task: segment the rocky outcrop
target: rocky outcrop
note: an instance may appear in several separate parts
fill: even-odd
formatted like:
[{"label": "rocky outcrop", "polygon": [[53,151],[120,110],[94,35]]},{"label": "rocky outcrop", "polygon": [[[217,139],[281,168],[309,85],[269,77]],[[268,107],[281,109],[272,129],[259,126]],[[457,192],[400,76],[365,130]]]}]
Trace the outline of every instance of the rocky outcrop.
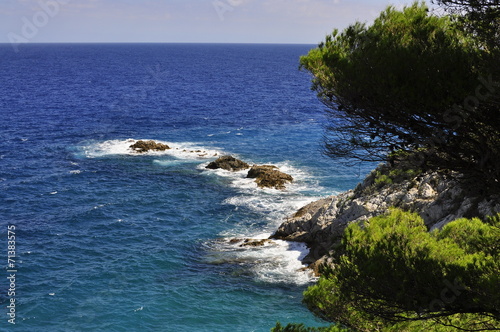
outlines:
[{"label": "rocky outcrop", "polygon": [[259,240],[253,239],[245,239],[241,245],[239,246],[242,247],[261,247],[266,245],[267,244],[272,244],[273,242],[272,240],[268,239],[257,239]]},{"label": "rocky outcrop", "polygon": [[223,169],[229,171],[238,171],[250,168],[250,167],[251,166],[246,163],[231,156],[223,156],[210,163],[205,167],[208,169]]},{"label": "rocky outcrop", "polygon": [[254,178],[259,188],[272,188],[280,190],[286,189],[285,184],[293,182],[293,177],[280,171],[276,166],[270,165],[253,165],[251,168],[250,165],[242,161],[231,156],[223,156],[205,166],[208,169],[223,169],[229,171],[240,171],[250,168],[250,169],[247,175],[247,178]]},{"label": "rocky outcrop", "polygon": [[247,247],[261,247],[266,245],[267,244],[271,244],[276,243],[272,240],[268,239],[258,239],[244,238],[246,239],[238,238],[233,238],[229,240],[229,244],[232,245],[237,245],[242,248]]},{"label": "rocky outcrop", "polygon": [[161,143],[156,142],[152,140],[146,141],[145,141],[140,140],[135,143],[131,145],[130,144],[130,148],[136,152],[140,153],[144,153],[150,151],[164,151],[170,149],[168,145]]},{"label": "rocky outcrop", "polygon": [[[347,225],[353,222],[361,222],[373,217],[387,212],[389,208],[395,207],[410,211],[416,212],[422,217],[429,229],[443,226],[449,222],[462,217],[485,217],[500,212],[500,197],[485,195],[479,187],[473,183],[457,178],[456,174],[434,172],[430,173],[422,173],[412,176],[402,174],[395,176],[388,166],[381,166],[364,180],[356,189],[334,196],[328,197],[312,203],[302,208],[284,222],[271,238],[292,241],[305,242],[311,248],[310,253],[303,261],[308,264],[322,262],[334,245],[339,242]],[[387,175],[393,174],[394,179]]]},{"label": "rocky outcrop", "polygon": [[278,170],[277,166],[267,165],[262,165],[260,166],[254,165],[248,172],[247,178],[255,178],[255,181],[259,187],[264,188],[274,188],[280,190],[286,189],[285,184],[293,181],[293,177],[289,175]]}]

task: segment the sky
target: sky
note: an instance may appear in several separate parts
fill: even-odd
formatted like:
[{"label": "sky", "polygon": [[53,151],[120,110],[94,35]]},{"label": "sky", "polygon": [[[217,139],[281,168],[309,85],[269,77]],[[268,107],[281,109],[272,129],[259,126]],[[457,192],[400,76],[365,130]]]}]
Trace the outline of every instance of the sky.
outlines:
[{"label": "sky", "polygon": [[389,5],[399,7],[414,2],[406,0],[201,0],[0,0],[0,43],[51,42],[154,42],[229,43],[282,43],[317,44],[335,28],[342,29],[355,21],[370,22],[384,9]]}]

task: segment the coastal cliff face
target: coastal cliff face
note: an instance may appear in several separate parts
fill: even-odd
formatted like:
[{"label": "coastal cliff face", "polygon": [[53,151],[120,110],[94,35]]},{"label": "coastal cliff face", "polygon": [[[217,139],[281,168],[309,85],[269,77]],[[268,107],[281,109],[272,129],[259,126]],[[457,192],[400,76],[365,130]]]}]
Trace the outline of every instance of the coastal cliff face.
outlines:
[{"label": "coastal cliff face", "polygon": [[370,218],[387,212],[389,208],[394,207],[418,213],[424,220],[429,229],[440,228],[449,222],[462,217],[478,217],[482,218],[500,212],[500,197],[488,195],[472,181],[467,181],[445,172],[417,172],[398,170],[382,164],[354,189],[335,196],[328,197],[312,203],[302,208],[284,222],[271,238],[306,243],[310,248],[310,252],[303,262],[314,268],[326,260],[326,256],[335,244],[339,242],[345,229],[350,222],[361,222]]}]

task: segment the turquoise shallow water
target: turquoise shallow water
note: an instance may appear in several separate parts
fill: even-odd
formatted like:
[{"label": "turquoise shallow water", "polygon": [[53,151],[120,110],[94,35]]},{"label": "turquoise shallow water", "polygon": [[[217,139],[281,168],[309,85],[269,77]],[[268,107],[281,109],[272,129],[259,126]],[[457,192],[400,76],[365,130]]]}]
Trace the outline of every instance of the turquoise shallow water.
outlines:
[{"label": "turquoise shallow water", "polygon": [[[365,174],[369,167],[344,168],[320,154],[324,120],[323,107],[309,89],[309,77],[298,69],[298,58],[312,47],[307,45],[25,45],[15,54],[8,45],[0,46],[1,63],[0,94],[0,157],[1,237],[7,247],[7,225],[16,226],[16,325],[7,322],[7,278],[0,283],[2,310],[1,331],[268,331],[278,321],[323,325],[301,305],[302,292],[313,280],[311,276],[298,270],[306,248],[298,244],[280,242],[260,248],[244,248],[229,242],[235,238],[263,238],[269,236],[287,215],[316,198],[352,188]],[[285,192],[258,189],[243,173],[229,173],[204,169],[208,162],[223,154],[232,154],[250,163],[274,164],[297,179]],[[137,139],[153,139],[165,142],[173,148],[165,153],[133,154],[127,147]]]}]

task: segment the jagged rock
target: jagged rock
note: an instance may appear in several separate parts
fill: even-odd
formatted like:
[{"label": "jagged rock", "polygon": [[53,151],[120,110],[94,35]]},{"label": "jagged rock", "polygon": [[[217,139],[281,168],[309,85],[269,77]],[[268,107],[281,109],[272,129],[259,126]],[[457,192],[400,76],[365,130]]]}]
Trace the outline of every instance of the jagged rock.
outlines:
[{"label": "jagged rock", "polygon": [[156,151],[164,151],[170,149],[168,145],[156,142],[152,140],[146,141],[145,141],[140,140],[130,146],[131,149],[139,153],[144,153],[151,150]]},{"label": "jagged rock", "polygon": [[[277,167],[272,165],[259,165],[261,166],[253,165],[247,174],[247,178],[254,178],[258,186],[262,188],[274,188],[280,190],[285,189],[285,184],[293,181],[293,177],[285,173],[279,171]],[[205,166],[208,169],[222,169],[230,171],[238,171],[250,168],[248,164],[231,156],[223,156]]]},{"label": "jagged rock", "polygon": [[243,244],[240,245],[240,247],[258,247],[263,246],[268,243],[272,243],[273,241],[269,239],[258,239],[260,240],[254,239],[245,239],[243,243]]},{"label": "jagged rock", "polygon": [[247,177],[248,178],[257,178],[267,172],[273,171],[274,170],[278,170],[278,168],[276,166],[272,165],[253,165],[249,171]]},{"label": "jagged rock", "polygon": [[[378,172],[374,171],[356,189],[316,201],[302,208],[286,220],[270,238],[307,243],[310,249],[309,255],[304,258],[304,263],[316,266],[318,261],[323,260],[335,244],[339,242],[347,225],[353,222],[362,222],[372,217],[388,212],[389,208],[394,207],[418,213],[430,229],[443,227],[448,222],[464,217],[478,217],[483,218],[500,212],[500,197],[485,197],[481,192],[481,188],[474,187],[474,183],[468,183],[457,179],[457,174],[450,174],[434,172],[423,173],[416,176],[381,185],[376,180]],[[377,169],[384,171],[384,165]]]},{"label": "jagged rock", "polygon": [[250,168],[250,166],[246,163],[231,156],[223,156],[210,163],[209,164],[209,165],[205,167],[208,169],[222,169],[230,171],[238,171]]},{"label": "jagged rock", "polygon": [[254,165],[248,172],[247,178],[255,178],[258,186],[262,188],[274,188],[280,190],[286,189],[285,184],[293,181],[293,177],[285,173],[279,171],[276,166],[268,165],[262,165],[260,166]]}]

